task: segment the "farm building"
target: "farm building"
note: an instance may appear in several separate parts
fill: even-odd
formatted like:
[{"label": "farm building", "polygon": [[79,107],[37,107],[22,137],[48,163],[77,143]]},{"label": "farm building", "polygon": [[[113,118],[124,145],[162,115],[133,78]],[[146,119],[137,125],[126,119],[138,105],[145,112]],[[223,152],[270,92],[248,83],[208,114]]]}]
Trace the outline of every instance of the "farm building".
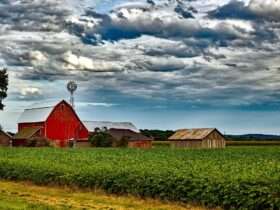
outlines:
[{"label": "farm building", "polygon": [[128,140],[128,147],[133,148],[151,148],[152,146],[152,139],[143,135],[143,134],[127,129],[116,129],[112,128],[108,130],[109,134],[115,139],[118,140],[120,140],[124,138]]},{"label": "farm building", "polygon": [[225,138],[217,129],[213,128],[202,128],[200,129],[183,129],[176,131],[176,133],[170,137],[169,138],[173,147],[184,148],[224,148],[225,146]]},{"label": "farm building", "polygon": [[128,147],[135,148],[151,148],[152,146],[152,139],[145,136],[140,133],[140,132],[133,123],[129,122],[118,122],[98,121],[84,121],[84,123],[87,128],[91,134],[95,133],[99,130],[107,130],[110,135],[112,135],[113,138],[117,140],[121,140],[123,138],[127,138],[128,142]]},{"label": "farm building", "polygon": [[15,135],[14,142],[15,145],[22,145],[28,138],[37,137],[42,137],[54,141],[57,145],[62,147],[67,146],[70,140],[84,141],[88,141],[88,131],[70,104],[63,100],[56,104],[51,104],[35,106],[28,109],[25,109],[20,118],[18,124],[18,133]]},{"label": "farm building", "polygon": [[29,139],[43,136],[42,134],[42,130],[40,126],[36,127],[23,127],[13,138],[13,146],[17,146],[24,145],[27,139]]},{"label": "farm building", "polygon": [[9,134],[0,129],[0,146],[7,146],[11,145],[12,140],[12,136]]}]

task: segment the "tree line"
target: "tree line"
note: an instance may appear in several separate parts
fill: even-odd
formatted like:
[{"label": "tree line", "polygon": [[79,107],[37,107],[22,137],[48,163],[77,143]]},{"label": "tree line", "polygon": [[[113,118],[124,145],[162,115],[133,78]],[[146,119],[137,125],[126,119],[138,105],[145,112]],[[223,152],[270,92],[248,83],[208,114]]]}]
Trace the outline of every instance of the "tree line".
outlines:
[{"label": "tree line", "polygon": [[149,137],[153,138],[156,141],[167,141],[169,137],[173,135],[176,132],[172,130],[155,130],[143,129],[145,130],[140,130],[141,133],[146,136]]}]

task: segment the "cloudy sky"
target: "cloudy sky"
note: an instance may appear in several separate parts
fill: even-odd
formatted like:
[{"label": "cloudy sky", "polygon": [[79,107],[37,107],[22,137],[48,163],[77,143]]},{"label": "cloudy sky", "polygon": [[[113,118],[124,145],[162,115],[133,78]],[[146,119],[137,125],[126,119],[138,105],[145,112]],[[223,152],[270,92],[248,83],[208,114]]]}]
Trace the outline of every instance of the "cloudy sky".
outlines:
[{"label": "cloudy sky", "polygon": [[176,129],[186,127],[218,127],[223,133],[280,133],[280,0],[129,0],[0,0],[0,67],[8,67],[10,77],[9,96],[5,101],[6,107],[5,112],[0,112],[0,122],[7,130],[15,130],[17,118],[24,108],[30,107],[31,104],[70,98],[64,85],[70,80],[76,80],[79,86],[76,96],[77,110],[83,120],[132,121],[140,128]]}]

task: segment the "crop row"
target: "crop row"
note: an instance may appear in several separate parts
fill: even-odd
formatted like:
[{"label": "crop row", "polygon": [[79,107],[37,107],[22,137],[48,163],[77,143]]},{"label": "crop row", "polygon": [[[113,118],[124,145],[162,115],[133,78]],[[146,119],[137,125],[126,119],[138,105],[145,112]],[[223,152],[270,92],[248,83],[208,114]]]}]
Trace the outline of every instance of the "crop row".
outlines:
[{"label": "crop row", "polygon": [[131,194],[144,197],[148,197],[185,202],[198,203],[211,207],[220,206],[226,209],[280,209],[280,154],[278,148],[268,147],[264,148],[234,148],[222,150],[196,150],[156,149],[152,150],[116,149],[96,149],[74,150],[44,149],[0,149],[0,178],[15,180],[29,180],[39,184],[48,184],[53,183],[61,185],[70,185],[91,188],[101,188],[111,193],[124,194]]}]

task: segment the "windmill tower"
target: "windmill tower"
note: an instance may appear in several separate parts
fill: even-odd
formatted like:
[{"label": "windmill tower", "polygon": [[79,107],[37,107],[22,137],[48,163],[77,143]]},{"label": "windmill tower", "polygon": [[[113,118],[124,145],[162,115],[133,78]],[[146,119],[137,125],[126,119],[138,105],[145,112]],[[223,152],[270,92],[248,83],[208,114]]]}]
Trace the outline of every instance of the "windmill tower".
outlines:
[{"label": "windmill tower", "polygon": [[77,84],[73,81],[69,81],[71,82],[68,82],[67,87],[67,89],[70,93],[70,104],[72,105],[73,109],[75,109],[74,100],[74,93],[77,89],[78,88]]}]

